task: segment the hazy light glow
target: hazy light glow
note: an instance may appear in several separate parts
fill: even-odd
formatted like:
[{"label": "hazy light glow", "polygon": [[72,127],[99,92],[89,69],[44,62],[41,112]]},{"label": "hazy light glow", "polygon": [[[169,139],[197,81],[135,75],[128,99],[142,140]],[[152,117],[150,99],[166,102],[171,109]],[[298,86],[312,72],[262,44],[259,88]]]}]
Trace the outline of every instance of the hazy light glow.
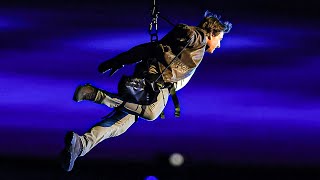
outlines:
[{"label": "hazy light glow", "polygon": [[148,176],[144,179],[147,180],[157,180],[159,179],[154,176]]},{"label": "hazy light glow", "polygon": [[184,162],[184,157],[179,153],[172,153],[174,154],[170,155],[169,160],[170,164],[175,167],[177,167],[181,166]]},{"label": "hazy light glow", "polygon": [[19,28],[26,27],[27,25],[21,21],[17,20],[12,20],[9,18],[1,17],[0,15],[0,31],[5,31]]}]

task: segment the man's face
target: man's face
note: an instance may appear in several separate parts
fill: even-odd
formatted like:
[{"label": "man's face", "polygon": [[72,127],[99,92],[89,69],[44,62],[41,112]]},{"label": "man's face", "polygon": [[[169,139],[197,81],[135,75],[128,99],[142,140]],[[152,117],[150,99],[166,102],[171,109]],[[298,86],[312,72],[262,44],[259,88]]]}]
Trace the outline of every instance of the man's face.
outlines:
[{"label": "man's face", "polygon": [[215,36],[211,35],[211,36],[207,38],[207,47],[206,52],[210,53],[214,53],[213,52],[216,48],[220,48],[220,42],[223,38],[224,34],[224,32],[221,32],[219,35]]}]

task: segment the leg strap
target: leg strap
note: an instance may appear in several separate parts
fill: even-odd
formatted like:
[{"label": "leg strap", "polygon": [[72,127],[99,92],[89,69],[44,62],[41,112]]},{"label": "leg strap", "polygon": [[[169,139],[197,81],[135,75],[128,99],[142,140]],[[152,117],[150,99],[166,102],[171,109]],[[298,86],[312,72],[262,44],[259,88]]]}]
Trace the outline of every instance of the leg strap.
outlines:
[{"label": "leg strap", "polygon": [[175,117],[180,117],[180,106],[178,98],[176,93],[176,89],[175,86],[172,86],[172,88],[170,88],[170,94],[171,94],[175,109]]}]

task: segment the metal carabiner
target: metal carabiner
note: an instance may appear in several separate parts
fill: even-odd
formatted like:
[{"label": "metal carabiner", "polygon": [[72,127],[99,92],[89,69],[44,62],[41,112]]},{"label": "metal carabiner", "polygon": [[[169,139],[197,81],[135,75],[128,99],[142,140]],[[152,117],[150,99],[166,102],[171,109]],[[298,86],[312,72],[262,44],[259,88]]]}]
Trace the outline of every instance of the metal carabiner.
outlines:
[{"label": "metal carabiner", "polygon": [[152,19],[149,26],[149,33],[151,37],[151,42],[155,42],[158,41],[158,16],[159,12],[156,4],[156,0],[153,0],[153,5],[151,13]]}]

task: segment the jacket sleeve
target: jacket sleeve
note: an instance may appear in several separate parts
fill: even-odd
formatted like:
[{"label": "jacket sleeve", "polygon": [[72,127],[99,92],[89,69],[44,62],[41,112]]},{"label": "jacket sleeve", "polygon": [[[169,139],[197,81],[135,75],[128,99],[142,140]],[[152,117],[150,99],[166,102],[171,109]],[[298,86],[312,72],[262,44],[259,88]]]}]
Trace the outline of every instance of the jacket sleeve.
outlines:
[{"label": "jacket sleeve", "polygon": [[172,31],[172,33],[173,39],[174,39],[181,42],[183,41],[187,41],[187,40],[191,39],[194,33],[194,31],[190,28],[191,27],[185,24],[178,24],[177,27],[176,25]]},{"label": "jacket sleeve", "polygon": [[189,46],[193,46],[192,45],[194,41],[194,37],[195,33],[194,29],[189,26],[185,24],[178,24],[163,38],[161,40],[161,44],[170,46],[174,53],[178,53],[175,51],[178,51],[187,44],[190,39],[190,43]]},{"label": "jacket sleeve", "polygon": [[151,57],[156,57],[157,53],[159,53],[160,50],[161,52],[161,48],[155,43],[149,42],[151,43],[146,43],[138,45],[132,48],[125,52],[121,53],[114,57],[106,61],[119,65],[125,65],[130,64],[143,60],[147,59]]}]

